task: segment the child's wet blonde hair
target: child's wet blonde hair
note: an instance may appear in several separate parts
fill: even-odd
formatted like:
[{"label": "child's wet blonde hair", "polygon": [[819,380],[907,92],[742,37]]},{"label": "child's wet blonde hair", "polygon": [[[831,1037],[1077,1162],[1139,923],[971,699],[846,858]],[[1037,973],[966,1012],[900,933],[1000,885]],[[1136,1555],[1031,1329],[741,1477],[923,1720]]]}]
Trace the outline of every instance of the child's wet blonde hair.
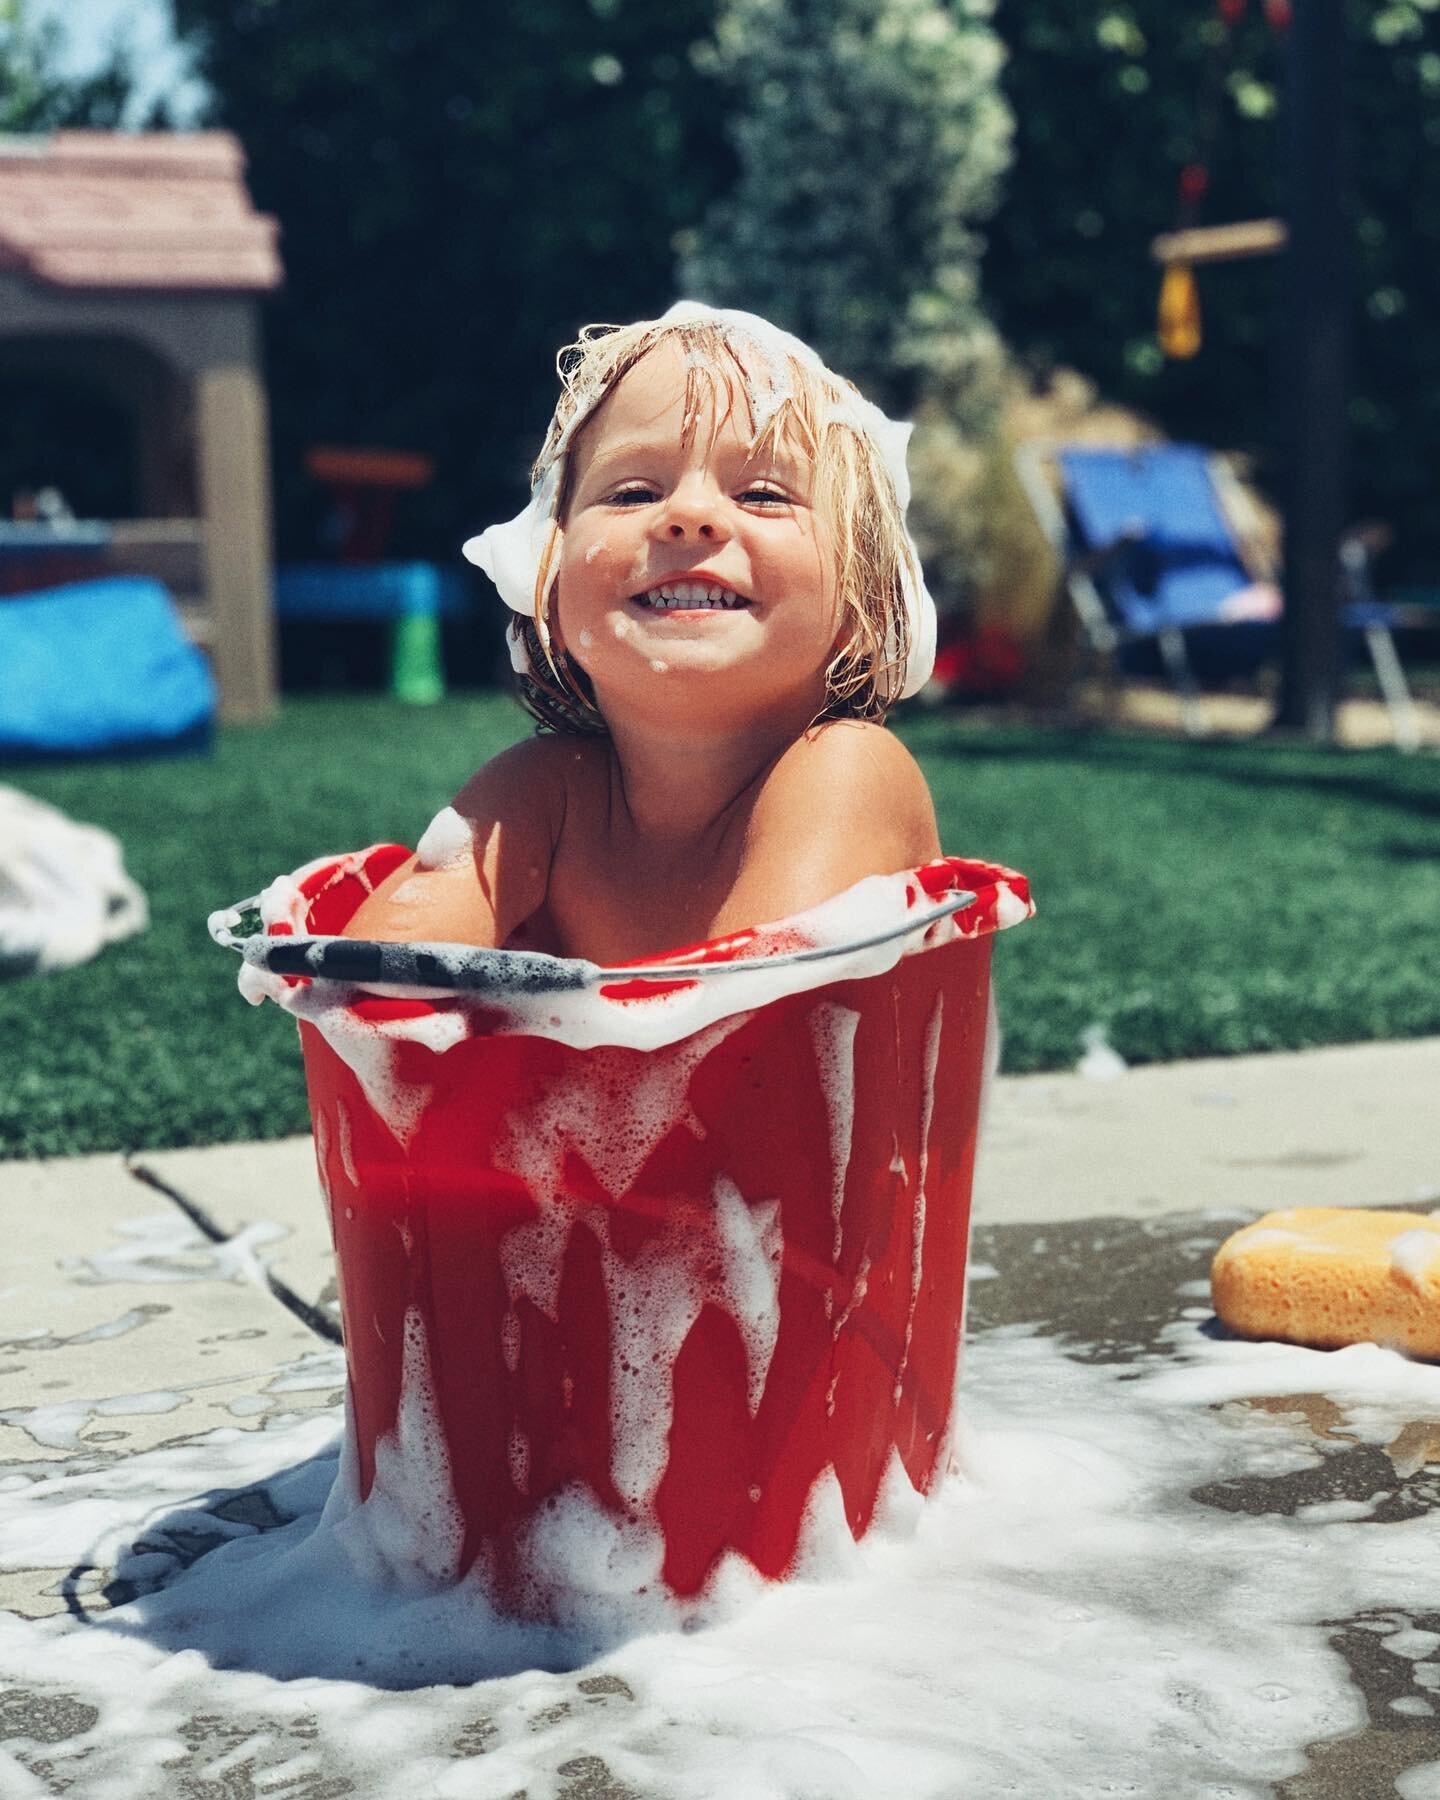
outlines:
[{"label": "child's wet blonde hair", "polygon": [[921,580],[896,488],[880,448],[864,424],[865,404],[852,384],[804,357],[786,354],[778,367],[771,347],[713,317],[646,321],[628,326],[589,325],[556,358],[563,390],[531,476],[536,489],[553,488],[553,513],[536,580],[532,618],[516,618],[528,670],[516,670],[521,701],[542,725],[561,732],[604,733],[607,728],[584,671],[569,656],[553,627],[560,534],[573,492],[573,439],[629,370],[661,342],[674,342],[684,355],[684,430],[687,445],[708,405],[718,419],[742,400],[751,416],[751,456],[784,443],[805,456],[815,470],[811,504],[832,530],[841,614],[849,628],[824,672],[828,700],[816,718],[880,719],[901,693],[911,647],[912,624],[905,600],[906,586]]}]

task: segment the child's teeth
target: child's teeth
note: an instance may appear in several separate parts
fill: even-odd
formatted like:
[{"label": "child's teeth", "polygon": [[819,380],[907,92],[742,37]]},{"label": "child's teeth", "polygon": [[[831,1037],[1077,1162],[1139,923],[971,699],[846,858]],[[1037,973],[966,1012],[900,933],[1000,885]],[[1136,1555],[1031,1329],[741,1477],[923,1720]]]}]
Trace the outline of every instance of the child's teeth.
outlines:
[{"label": "child's teeth", "polygon": [[739,605],[739,596],[728,590],[719,590],[706,584],[683,582],[671,584],[652,590],[643,597],[645,603],[655,608],[686,606],[703,609],[729,609]]}]

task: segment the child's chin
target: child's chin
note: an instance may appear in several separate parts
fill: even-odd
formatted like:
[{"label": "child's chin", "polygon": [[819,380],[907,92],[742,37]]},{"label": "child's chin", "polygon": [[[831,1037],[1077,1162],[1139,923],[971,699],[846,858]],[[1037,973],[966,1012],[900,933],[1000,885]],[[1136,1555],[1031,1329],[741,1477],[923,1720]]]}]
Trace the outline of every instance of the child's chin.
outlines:
[{"label": "child's chin", "polygon": [[740,679],[754,659],[743,651],[730,646],[700,643],[689,640],[679,640],[666,643],[655,643],[644,646],[651,674],[660,675],[719,677],[731,672]]},{"label": "child's chin", "polygon": [[697,646],[690,643],[632,645],[638,653],[625,670],[613,669],[610,680],[603,682],[608,702],[607,711],[633,703],[648,713],[673,701],[679,715],[692,714],[698,706],[708,711],[712,703],[739,704],[754,691],[757,669],[755,658],[725,654],[717,647]]}]

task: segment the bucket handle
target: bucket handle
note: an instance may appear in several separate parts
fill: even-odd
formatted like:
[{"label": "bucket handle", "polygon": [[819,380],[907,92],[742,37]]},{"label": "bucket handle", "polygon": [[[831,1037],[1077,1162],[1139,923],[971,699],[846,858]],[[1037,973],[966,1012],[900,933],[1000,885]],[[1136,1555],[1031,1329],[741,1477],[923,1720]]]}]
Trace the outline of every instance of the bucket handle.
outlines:
[{"label": "bucket handle", "polygon": [[240,954],[247,965],[282,976],[327,980],[354,986],[514,994],[571,991],[622,982],[720,977],[758,967],[791,967],[881,945],[919,933],[975,903],[975,892],[956,890],[930,908],[874,934],[842,943],[727,961],[672,962],[605,967],[586,960],[449,943],[393,943],[320,935],[266,935],[258,895],[209,915],[208,930],[213,941]]}]

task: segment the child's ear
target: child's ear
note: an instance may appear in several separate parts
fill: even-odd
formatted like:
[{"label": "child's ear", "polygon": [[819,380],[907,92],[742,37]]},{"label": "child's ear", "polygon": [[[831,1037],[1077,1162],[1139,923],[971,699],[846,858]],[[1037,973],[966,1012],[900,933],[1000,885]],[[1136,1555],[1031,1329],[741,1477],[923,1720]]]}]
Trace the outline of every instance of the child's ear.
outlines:
[{"label": "child's ear", "polygon": [[855,644],[857,633],[848,607],[842,605],[841,614],[834,639],[830,648],[831,659],[851,649]]}]

